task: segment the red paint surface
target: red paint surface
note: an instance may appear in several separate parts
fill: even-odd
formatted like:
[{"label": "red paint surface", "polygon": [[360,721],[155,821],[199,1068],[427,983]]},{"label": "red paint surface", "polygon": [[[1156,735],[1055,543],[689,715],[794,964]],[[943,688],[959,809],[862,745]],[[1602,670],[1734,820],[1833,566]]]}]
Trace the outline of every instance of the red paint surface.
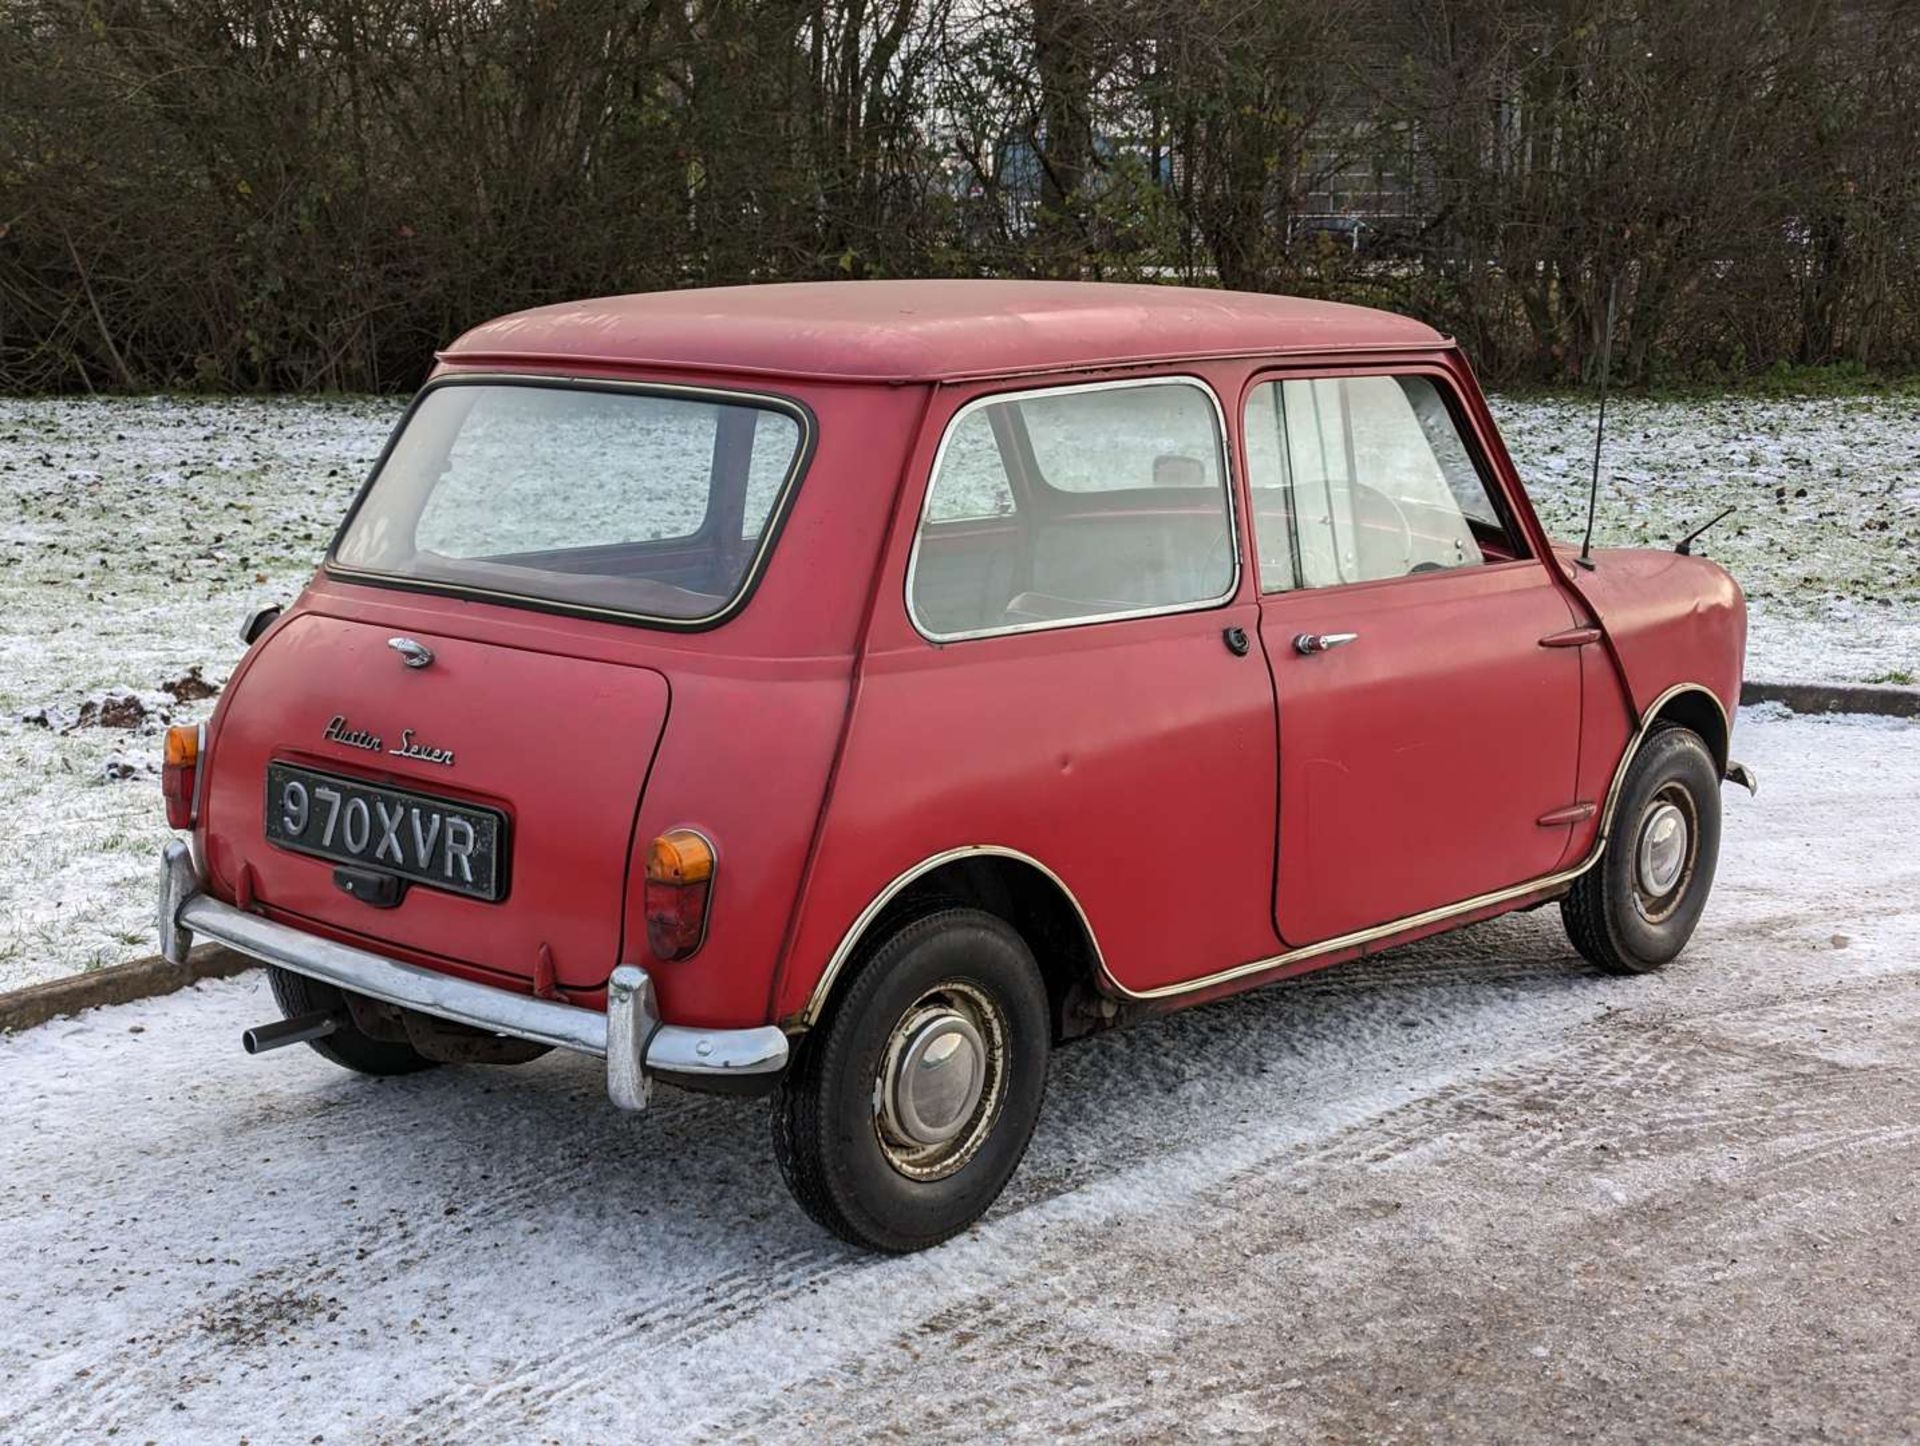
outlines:
[{"label": "red paint surface", "polygon": [[1143,361],[1249,355],[1285,350],[1335,351],[1384,346],[1432,348],[1443,339],[1420,322],[1367,308],[1296,298],[1171,287],[1000,280],[947,280],[785,284],[651,293],[565,303],[505,316],[466,333],[440,355],[449,364],[471,367],[543,358],[558,366],[583,361],[617,367],[713,369],[734,374],[895,382],[999,376]]},{"label": "red paint surface", "polygon": [[[1261,638],[1273,666],[1279,702],[1281,774],[1277,919],[1289,945],[1312,944],[1551,874],[1564,853],[1568,829],[1538,826],[1537,818],[1574,800],[1581,711],[1580,663],[1574,650],[1539,646],[1538,639],[1569,625],[1570,609],[1542,562],[1528,560],[1359,585],[1279,594],[1262,602]],[[1357,632],[1357,641],[1316,656],[1301,656],[1290,643],[1298,633]]]},{"label": "red paint surface", "polygon": [[[456,973],[530,990],[543,944],[563,995],[596,1004],[612,965],[630,959],[653,970],[666,1019],[701,1026],[751,1025],[796,1014],[856,916],[903,871],[952,847],[990,843],[1032,855],[1064,880],[1087,913],[1114,979],[1133,992],[1168,986],[1553,873],[1587,855],[1598,820],[1542,828],[1538,817],[1604,795],[1641,711],[1673,683],[1697,682],[1731,706],[1739,685],[1745,609],[1734,582],[1712,564],[1655,553],[1601,553],[1597,572],[1572,579],[1540,529],[1462,358],[1424,326],[1359,308],[1212,292],[1016,283],[868,283],[681,293],[550,307],[479,327],[446,353],[450,367],[589,373],[774,390],[807,403],[819,421],[818,449],[755,594],[738,617],[694,635],[318,578],[236,672],[211,725],[202,829],[215,892],[232,899],[246,867],[257,906],[275,916]],[[1208,610],[935,645],[916,632],[905,611],[907,556],[942,426],[971,397],[1011,387],[1137,374],[1201,376],[1237,434],[1241,398],[1277,357],[1288,371],[1419,369],[1446,380],[1532,555],[1510,564],[1261,598],[1245,523],[1237,594]],[[274,849],[262,839],[263,773],[270,756],[497,806],[513,819],[512,893],[498,905],[413,889],[399,908],[378,912],[332,888],[330,865]],[[718,858],[708,936],[691,959],[666,964],[646,954],[641,868],[647,839],[678,826],[712,838]],[[333,714],[397,740],[401,727],[457,754],[452,769],[343,749],[320,737]],[[1310,659],[1291,651],[1295,632],[1358,631],[1355,645]],[[384,645],[402,631],[437,650],[435,666],[410,673]],[[1606,637],[1586,647],[1539,647],[1539,638],[1593,623]],[[1222,642],[1231,626],[1256,639],[1245,657]],[[1236,434],[1236,508],[1246,503]]]},{"label": "red paint surface", "polygon": [[1661,550],[1602,549],[1595,552],[1593,569],[1573,568],[1573,584],[1605,627],[1620,663],[1636,713],[1650,706],[1667,688],[1684,683],[1703,684],[1731,714],[1737,704],[1743,668],[1746,625],[1745,600],[1735,579],[1715,562]]},{"label": "red paint surface", "polygon": [[[235,877],[242,864],[252,866],[254,897],[288,914],[366,933],[409,948],[451,955],[493,972],[532,979],[542,945],[550,949],[558,985],[592,985],[606,977],[599,965],[617,950],[621,895],[633,816],[668,708],[667,679],[652,669],[479,642],[415,627],[407,633],[435,651],[433,666],[415,672],[385,646],[394,628],[306,612],[281,627],[245,680],[246,698],[271,697],[272,707],[233,707],[222,721],[219,772],[204,800],[210,867],[218,879]],[[491,904],[416,885],[397,909],[376,910],[335,888],[330,863],[273,846],[263,837],[264,776],[269,759],[501,809],[507,814],[511,858],[506,899]],[[596,760],[596,787],[528,787],[528,778],[559,759]],[[419,742],[454,749],[452,767],[392,756],[407,728]],[[323,737],[333,717],[380,737],[384,752],[350,748]]]}]

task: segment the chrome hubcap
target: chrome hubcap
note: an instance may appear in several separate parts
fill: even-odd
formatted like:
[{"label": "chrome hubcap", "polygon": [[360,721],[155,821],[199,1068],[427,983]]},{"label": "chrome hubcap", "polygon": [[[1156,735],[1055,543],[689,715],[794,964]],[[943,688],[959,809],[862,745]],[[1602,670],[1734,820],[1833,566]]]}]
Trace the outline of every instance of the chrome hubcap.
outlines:
[{"label": "chrome hubcap", "polygon": [[934,1011],[908,1035],[896,1058],[883,1105],[889,1124],[911,1143],[926,1145],[943,1143],[958,1133],[978,1103],[985,1084],[985,1049],[977,1029],[961,1015],[944,1009]]},{"label": "chrome hubcap", "polygon": [[1633,849],[1633,901],[1639,913],[1650,923],[1659,924],[1671,915],[1686,896],[1696,862],[1698,830],[1694,801],[1683,785],[1672,783],[1658,791],[1642,815]]},{"label": "chrome hubcap", "polygon": [[1687,821],[1681,809],[1671,802],[1661,802],[1649,811],[1641,831],[1637,862],[1640,882],[1644,892],[1656,898],[1668,893],[1678,881],[1686,860],[1688,839]]},{"label": "chrome hubcap", "polygon": [[1004,1084],[1006,1025],[994,1002],[970,986],[950,982],[930,991],[908,1009],[890,1035],[875,1084],[875,1126],[882,1148],[893,1167],[914,1179],[936,1179],[958,1170],[983,1142],[997,1115]]}]

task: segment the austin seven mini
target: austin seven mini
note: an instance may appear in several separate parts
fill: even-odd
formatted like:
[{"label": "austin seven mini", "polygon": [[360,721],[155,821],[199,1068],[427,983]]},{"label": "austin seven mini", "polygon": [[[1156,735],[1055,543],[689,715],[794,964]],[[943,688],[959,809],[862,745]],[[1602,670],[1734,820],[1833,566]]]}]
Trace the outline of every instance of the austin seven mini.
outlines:
[{"label": "austin seven mini", "polygon": [[1416,320],[1320,301],[1155,286],[906,280],[695,290],[552,305],[480,325],[439,355],[298,601],[248,620],[247,649],[209,722],[167,735],[161,943],[174,960],[201,938],[263,960],[282,1018],[246,1032],[250,1052],[298,1042],[361,1074],[396,1075],[443,1063],[520,1063],[554,1048],[602,1058],[611,1105],[642,1110],[656,1084],[771,1097],[773,1152],[799,1205],[843,1238],[886,1252],[925,1248],[969,1226],[1001,1193],[1037,1125],[1051,1047],[1120,1024],[1555,900],[1576,950],[1599,969],[1640,973],[1667,964],[1694,932],[1715,874],[1723,780],[1752,781],[1728,753],[1746,635],[1742,592],[1713,562],[1667,550],[1572,550],[1544,532],[1460,349]]}]

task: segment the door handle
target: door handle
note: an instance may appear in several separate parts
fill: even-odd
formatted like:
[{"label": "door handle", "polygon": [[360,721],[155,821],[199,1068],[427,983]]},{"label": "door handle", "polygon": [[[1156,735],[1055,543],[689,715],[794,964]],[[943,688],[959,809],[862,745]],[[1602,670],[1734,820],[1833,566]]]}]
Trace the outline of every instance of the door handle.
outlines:
[{"label": "door handle", "polygon": [[1342,633],[1300,634],[1293,639],[1293,646],[1298,653],[1309,656],[1325,652],[1333,648],[1346,645],[1357,640],[1359,634],[1351,632]]}]

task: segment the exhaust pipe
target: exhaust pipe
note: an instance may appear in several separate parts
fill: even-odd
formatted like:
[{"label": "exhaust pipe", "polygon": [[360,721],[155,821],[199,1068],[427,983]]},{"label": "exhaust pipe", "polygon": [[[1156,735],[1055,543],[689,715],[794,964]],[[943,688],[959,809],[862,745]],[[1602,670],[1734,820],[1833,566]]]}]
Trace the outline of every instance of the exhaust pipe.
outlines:
[{"label": "exhaust pipe", "polygon": [[244,1030],[242,1037],[243,1049],[252,1055],[325,1037],[340,1027],[342,1020],[336,1012],[315,1011],[309,1013]]}]

